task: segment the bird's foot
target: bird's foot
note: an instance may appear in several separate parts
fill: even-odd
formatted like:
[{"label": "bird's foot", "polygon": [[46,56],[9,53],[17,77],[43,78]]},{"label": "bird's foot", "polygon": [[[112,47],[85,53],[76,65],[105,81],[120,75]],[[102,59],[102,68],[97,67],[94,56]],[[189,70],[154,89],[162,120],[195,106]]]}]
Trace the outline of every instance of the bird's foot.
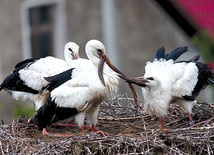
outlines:
[{"label": "bird's foot", "polygon": [[97,134],[101,134],[103,137],[108,136],[110,135],[106,132],[99,130],[93,133]]},{"label": "bird's foot", "polygon": [[50,133],[44,128],[42,132],[43,136],[57,137],[69,137],[73,135],[71,134],[66,134],[54,133]]},{"label": "bird's foot", "polygon": [[100,134],[105,137],[105,136],[109,136],[109,134],[108,133],[98,129],[94,127],[94,126],[93,124],[91,130],[96,134]]}]

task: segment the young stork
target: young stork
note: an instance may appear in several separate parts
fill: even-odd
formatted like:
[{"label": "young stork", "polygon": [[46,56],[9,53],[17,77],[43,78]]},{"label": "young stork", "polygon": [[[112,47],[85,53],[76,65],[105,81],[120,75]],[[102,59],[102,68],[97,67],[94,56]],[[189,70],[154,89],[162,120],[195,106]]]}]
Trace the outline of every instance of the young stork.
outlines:
[{"label": "young stork", "polygon": [[[191,114],[192,109],[195,99],[199,94],[201,90],[205,89],[207,85],[211,85],[214,84],[214,75],[211,71],[211,69],[208,65],[198,62],[199,56],[195,57],[188,61],[182,61],[174,62],[183,52],[178,53],[178,48],[169,54],[165,54],[164,49],[160,49],[156,55],[157,58],[152,62],[147,62],[147,65],[145,67],[145,73],[143,77],[133,78],[132,81],[133,83],[138,85],[143,80],[146,86],[142,88],[142,92],[144,99],[144,107],[145,111],[149,113],[150,115],[154,115],[160,118],[160,126],[161,130],[168,131],[168,129],[164,128],[163,122],[163,118],[167,113],[168,107],[170,103],[176,103],[180,104],[183,109],[188,112],[188,118],[192,119],[190,114]],[[182,51],[182,49],[179,50]]]},{"label": "young stork", "polygon": [[[75,115],[75,120],[78,125],[82,130],[82,135],[84,135],[84,124],[85,116],[88,115],[88,120],[91,126],[92,132],[99,132],[95,127],[97,122],[97,118],[101,102],[105,99],[110,96],[113,91],[117,91],[118,87],[118,74],[104,64],[105,60],[108,65],[112,65],[111,64],[106,54],[104,45],[99,41],[95,40],[91,40],[87,42],[85,48],[86,54],[89,60],[93,65],[77,66],[69,71],[63,75],[61,74],[51,77],[45,78],[51,82],[49,86],[52,90],[50,96],[47,101],[37,112],[34,118],[35,125],[36,123],[41,131],[43,129],[42,133],[46,135],[52,135],[47,132],[45,128],[50,125],[61,120],[67,119]],[[64,76],[70,77],[70,80],[62,84],[58,87],[55,88],[51,86]],[[105,135],[107,133],[100,132]]]},{"label": "young stork", "polygon": [[48,82],[43,77],[50,76],[57,74],[66,70],[72,65],[73,60],[78,59],[79,57],[79,47],[76,43],[72,42],[69,42],[65,45],[64,50],[64,54],[65,60],[63,60],[50,56],[48,56],[44,58],[37,58],[27,59],[18,63],[15,67],[14,71],[4,79],[4,80],[0,86],[0,92],[3,88],[4,89],[10,93],[15,100],[20,100],[25,101],[29,100],[34,102],[35,108],[37,110],[41,107],[48,97],[50,92],[46,91],[42,91],[44,87],[48,86]]},{"label": "young stork", "polygon": [[[150,114],[150,115],[154,115],[160,118],[160,127],[162,130],[166,130],[163,125],[163,118],[167,113],[168,107],[170,103],[176,100],[178,103],[178,96],[180,95],[177,91],[182,92],[177,89],[184,83],[178,80],[186,80],[186,83],[190,84],[191,83],[194,87],[194,83],[193,74],[199,73],[193,69],[188,71],[188,64],[195,63],[190,61],[181,63],[182,62],[175,62],[176,59],[182,54],[187,51],[187,47],[178,48],[170,53],[165,54],[165,50],[162,46],[157,52],[156,55],[156,59],[152,62],[147,62],[147,65],[145,67],[145,72],[144,76],[132,79],[133,84],[142,80],[146,81],[145,83],[145,87],[142,87],[142,92],[144,99],[144,110]],[[199,57],[194,57],[191,61],[197,61]],[[192,92],[187,92],[183,90],[183,94],[189,94]],[[186,89],[192,91],[194,90],[188,86]],[[185,78],[180,76],[185,75]]]}]

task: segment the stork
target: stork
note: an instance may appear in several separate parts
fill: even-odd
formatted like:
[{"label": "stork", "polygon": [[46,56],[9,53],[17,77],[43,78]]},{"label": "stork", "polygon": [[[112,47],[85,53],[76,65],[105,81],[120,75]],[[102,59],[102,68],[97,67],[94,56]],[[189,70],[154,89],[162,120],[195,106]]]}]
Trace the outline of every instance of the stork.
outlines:
[{"label": "stork", "polygon": [[29,100],[34,102],[35,108],[37,110],[41,107],[48,97],[50,92],[46,91],[42,91],[44,87],[48,86],[48,82],[44,79],[44,77],[49,76],[51,76],[69,69],[69,66],[72,65],[73,60],[79,58],[79,47],[76,43],[72,42],[68,42],[64,47],[64,54],[65,60],[63,60],[50,56],[48,56],[44,58],[37,58],[27,59],[20,62],[15,66],[15,68],[12,73],[7,76],[4,80],[0,86],[0,92],[3,88],[4,89],[10,93],[15,100],[20,100],[25,101]]},{"label": "stork", "polygon": [[197,56],[188,61],[182,61],[174,62],[175,59],[171,57],[167,61],[165,56],[161,55],[161,59],[156,59],[152,62],[148,62],[145,68],[145,73],[143,77],[134,78],[133,81],[136,84],[142,80],[144,80],[146,87],[142,87],[142,92],[144,99],[144,108],[150,115],[154,115],[160,117],[160,128],[164,131],[170,131],[164,127],[163,122],[163,118],[166,114],[170,103],[175,103],[180,104],[183,109],[187,112],[190,120],[192,119],[190,114],[192,110],[193,104],[196,98],[202,89],[206,88],[207,85],[211,85],[214,83],[214,79],[213,74],[210,67],[205,64],[198,62],[199,57]]},{"label": "stork", "polygon": [[[152,62],[147,62],[145,69],[145,73],[143,77],[132,78],[132,83],[139,85],[143,81],[146,87],[142,87],[142,92],[144,99],[144,107],[145,111],[149,113],[150,115],[154,115],[160,118],[160,126],[161,130],[166,131],[170,131],[164,127],[163,122],[163,118],[167,113],[168,107],[170,103],[176,103],[181,105],[181,106],[188,114],[189,119],[192,120],[191,115],[193,105],[196,98],[199,94],[201,90],[205,89],[207,85],[214,85],[214,75],[211,71],[211,68],[207,65],[198,61],[199,57],[197,56],[193,58],[188,61],[180,61],[174,62],[180,55],[184,53],[181,48],[178,48],[169,54],[165,54],[165,49],[159,49],[156,55],[156,59]],[[188,49],[183,48],[184,52]]]},{"label": "stork", "polygon": [[[51,135],[51,133],[47,132],[46,127],[56,122],[68,119],[73,116],[75,117],[75,121],[82,130],[82,135],[84,135],[84,122],[86,114],[91,127],[93,132],[99,132],[99,130],[95,128],[97,122],[97,118],[99,111],[100,105],[103,100],[110,96],[112,92],[117,91],[118,87],[118,74],[115,72],[104,63],[106,61],[107,65],[112,65],[111,64],[106,54],[104,45],[100,41],[96,40],[91,40],[86,43],[85,50],[86,54],[89,60],[93,65],[90,65],[82,67],[77,65],[76,67],[71,69],[63,74],[59,74],[52,77],[45,78],[51,83],[47,89],[51,88],[52,90],[50,96],[47,101],[37,112],[34,118],[34,121],[38,126],[44,135]],[[57,83],[59,79],[66,76],[71,77],[68,81],[55,88],[53,85]],[[104,136],[107,133],[102,132]]]}]

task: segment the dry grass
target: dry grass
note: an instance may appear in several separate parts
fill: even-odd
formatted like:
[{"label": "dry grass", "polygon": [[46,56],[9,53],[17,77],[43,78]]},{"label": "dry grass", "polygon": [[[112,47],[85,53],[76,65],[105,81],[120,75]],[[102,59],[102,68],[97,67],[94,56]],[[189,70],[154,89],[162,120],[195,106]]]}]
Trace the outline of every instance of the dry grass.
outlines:
[{"label": "dry grass", "polygon": [[[103,103],[99,117],[99,123],[98,128],[109,133],[109,137],[102,137],[101,135],[97,135],[87,130],[85,136],[80,136],[80,129],[73,127],[66,127],[52,126],[47,129],[51,132],[73,133],[71,137],[52,137],[42,136],[41,132],[37,130],[36,126],[30,123],[28,123],[26,118],[22,118],[14,119],[10,125],[2,125],[0,128],[0,154],[79,154],[214,154],[214,105],[207,103],[197,103],[193,110],[193,117],[194,123],[188,120],[185,113],[177,106],[171,105],[168,116],[165,119],[165,124],[167,128],[171,129],[169,133],[166,133],[159,130],[159,120],[146,114],[144,114],[133,106],[133,100],[124,95],[110,99]],[[125,101],[127,106],[124,107],[120,104]]]}]

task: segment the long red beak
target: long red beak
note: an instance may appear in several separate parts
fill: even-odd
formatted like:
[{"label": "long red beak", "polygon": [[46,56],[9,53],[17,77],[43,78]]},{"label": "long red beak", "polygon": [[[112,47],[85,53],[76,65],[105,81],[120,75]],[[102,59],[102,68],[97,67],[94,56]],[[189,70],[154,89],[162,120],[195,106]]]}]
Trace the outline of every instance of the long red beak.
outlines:
[{"label": "long red beak", "polygon": [[148,82],[143,76],[141,77],[137,77],[131,78],[128,80],[126,81],[129,82],[142,87],[146,87],[146,82]]},{"label": "long red beak", "polygon": [[[112,70],[118,73],[120,78],[124,79],[127,83],[132,83],[142,87],[146,87],[145,82],[147,82],[146,80],[141,77],[140,78],[136,77],[138,78],[130,78],[127,76],[114,66],[106,55],[104,55],[103,54],[102,59],[104,59],[104,60]],[[101,60],[100,61],[101,63]]]},{"label": "long red beak", "polygon": [[147,86],[145,84],[145,80],[135,80],[135,78],[133,78],[131,79],[124,74],[114,66],[106,55],[102,55],[102,57],[101,57],[98,69],[98,72],[100,79],[105,86],[105,82],[103,76],[103,66],[105,61],[111,69],[119,74],[119,77],[123,79],[128,83],[131,90],[132,91],[136,106],[141,109],[142,108],[139,104],[137,100],[137,94],[132,84],[133,83],[139,86],[143,87]]}]

